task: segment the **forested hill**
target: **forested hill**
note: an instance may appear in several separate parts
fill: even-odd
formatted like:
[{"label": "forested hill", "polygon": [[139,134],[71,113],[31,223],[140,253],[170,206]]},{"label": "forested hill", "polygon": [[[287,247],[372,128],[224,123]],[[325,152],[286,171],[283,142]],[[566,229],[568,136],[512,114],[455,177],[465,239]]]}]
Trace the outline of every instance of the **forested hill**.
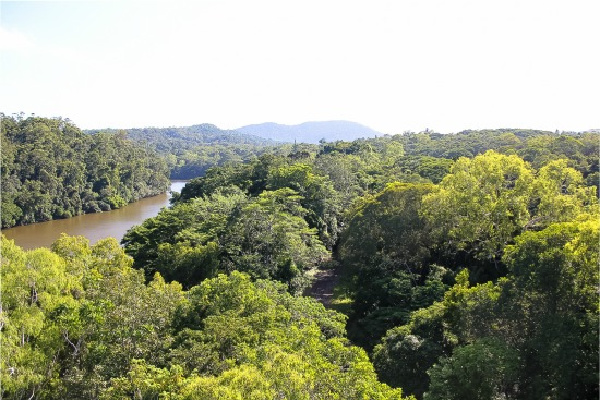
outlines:
[{"label": "forested hill", "polygon": [[136,142],[140,142],[148,145],[161,154],[175,154],[179,151],[191,149],[199,145],[273,145],[273,141],[262,137],[231,130],[222,130],[212,124],[204,123],[188,126],[178,127],[158,128],[152,127],[148,128],[116,129],[101,129],[87,130],[84,132],[93,134],[100,132],[125,132],[128,138]]},{"label": "forested hill", "polygon": [[1,115],[1,138],[2,152],[1,181],[2,203],[1,215],[2,227],[8,227],[118,208],[141,198],[165,192],[168,188],[168,171],[165,161],[152,150],[135,144],[120,133],[105,133],[90,135],[84,133],[67,119],[61,119],[9,117]]},{"label": "forested hill", "polygon": [[384,135],[368,127],[355,122],[343,121],[318,121],[316,122],[307,122],[296,125],[286,125],[269,122],[260,124],[247,125],[237,129],[238,132],[254,135],[274,140],[292,143],[296,142],[310,143],[317,144],[322,138],[329,142],[338,140],[351,141],[361,137],[365,138]]},{"label": "forested hill", "polygon": [[154,150],[166,160],[170,173],[170,179],[192,179],[203,175],[208,168],[226,165],[233,165],[245,162],[277,146],[276,142],[261,137],[228,130],[222,130],[211,124],[199,124],[191,126],[162,128],[139,128],[120,130],[109,129],[101,130],[90,130],[84,131],[91,134],[102,132],[114,133],[119,132],[124,132],[128,139]]}]

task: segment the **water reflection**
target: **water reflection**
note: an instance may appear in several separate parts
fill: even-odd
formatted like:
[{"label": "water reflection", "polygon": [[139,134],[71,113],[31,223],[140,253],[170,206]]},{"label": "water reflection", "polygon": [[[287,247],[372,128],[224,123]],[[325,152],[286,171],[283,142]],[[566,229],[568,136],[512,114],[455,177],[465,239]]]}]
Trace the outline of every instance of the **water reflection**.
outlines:
[{"label": "water reflection", "polygon": [[[49,247],[63,232],[72,235],[82,235],[87,237],[92,244],[103,238],[114,237],[120,240],[123,236],[132,226],[141,224],[146,219],[157,215],[160,209],[169,205],[170,194],[166,193],[138,201],[120,209],[96,214],[88,214],[65,219],[42,222],[26,226],[3,229],[2,233],[8,238],[14,240],[17,245],[27,249],[31,249],[43,246]],[[171,191],[179,192],[186,182],[180,181],[173,181],[171,185]]]}]

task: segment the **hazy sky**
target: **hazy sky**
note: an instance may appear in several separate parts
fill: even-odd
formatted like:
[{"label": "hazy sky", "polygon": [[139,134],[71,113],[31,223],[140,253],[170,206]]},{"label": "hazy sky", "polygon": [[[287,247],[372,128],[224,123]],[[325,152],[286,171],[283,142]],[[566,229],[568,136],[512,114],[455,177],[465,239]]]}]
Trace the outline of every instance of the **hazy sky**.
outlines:
[{"label": "hazy sky", "polygon": [[268,121],[291,124],[307,121],[344,119],[359,122],[388,134],[428,128],[445,133],[468,129],[495,128],[535,128],[551,130],[582,130],[600,127],[600,35],[598,29],[600,1],[556,0],[472,0],[310,1],[217,0],[188,2],[98,2],[0,2],[0,110],[7,114],[21,111],[41,116],[70,118],[81,128],[179,126],[207,122],[224,129]]}]

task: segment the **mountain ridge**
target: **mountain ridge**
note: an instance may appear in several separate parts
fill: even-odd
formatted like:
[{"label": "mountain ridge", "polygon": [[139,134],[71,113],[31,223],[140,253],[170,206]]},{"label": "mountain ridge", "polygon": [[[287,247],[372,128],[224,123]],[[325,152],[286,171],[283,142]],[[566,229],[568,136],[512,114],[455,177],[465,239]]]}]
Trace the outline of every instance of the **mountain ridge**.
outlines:
[{"label": "mountain ridge", "polygon": [[329,121],[309,121],[298,124],[287,125],[273,122],[266,122],[258,124],[245,125],[235,130],[238,132],[283,142],[300,142],[317,144],[322,138],[330,142],[339,140],[350,141],[363,137],[371,137],[384,135],[384,133],[376,131],[365,125],[355,122],[343,120],[333,120]]}]

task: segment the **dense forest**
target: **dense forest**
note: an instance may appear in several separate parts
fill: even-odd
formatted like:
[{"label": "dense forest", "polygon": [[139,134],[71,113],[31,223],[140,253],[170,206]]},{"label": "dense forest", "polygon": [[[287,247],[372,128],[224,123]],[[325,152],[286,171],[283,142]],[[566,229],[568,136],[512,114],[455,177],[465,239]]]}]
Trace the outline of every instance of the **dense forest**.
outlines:
[{"label": "dense forest", "polygon": [[[168,208],[126,233],[121,246],[111,238],[90,246],[84,238],[64,236],[50,248],[26,252],[2,239],[2,396],[7,398],[142,399],[385,399],[594,399],[599,397],[598,362],[600,217],[598,194],[600,135],[593,132],[572,134],[525,130],[492,130],[443,135],[430,131],[314,145],[287,145],[240,162],[215,167],[189,182]],[[317,271],[335,270],[336,288],[329,309],[308,297]]]},{"label": "dense forest", "polygon": [[3,266],[2,271],[2,398],[15,399],[232,399],[355,399],[359,398],[401,399],[401,392],[378,382],[373,367],[364,351],[350,345],[344,337],[344,316],[326,309],[311,298],[290,296],[286,286],[269,280],[251,281],[248,276],[236,272],[207,280],[185,292],[177,282],[168,283],[157,273],[147,285],[141,272],[131,268],[131,260],[114,239],[106,239],[91,247],[83,237],[62,237],[49,249],[24,252],[9,241],[2,239]]},{"label": "dense forest", "polygon": [[130,141],[121,133],[101,133],[90,135],[84,133],[67,119],[52,119],[36,117],[10,116],[1,115],[1,152],[2,162],[0,172],[2,201],[1,210],[1,224],[3,228],[115,209],[142,198],[166,192],[169,183],[166,162],[151,150]]},{"label": "dense forest", "polygon": [[211,124],[198,124],[193,126],[162,128],[145,128],[118,130],[110,129],[85,131],[94,134],[102,132],[107,133],[124,133],[128,139],[143,146],[149,147],[164,158],[170,171],[170,179],[187,180],[201,176],[211,167],[240,164],[267,152],[277,151],[277,143],[271,140],[252,135],[229,130],[222,130]]}]

